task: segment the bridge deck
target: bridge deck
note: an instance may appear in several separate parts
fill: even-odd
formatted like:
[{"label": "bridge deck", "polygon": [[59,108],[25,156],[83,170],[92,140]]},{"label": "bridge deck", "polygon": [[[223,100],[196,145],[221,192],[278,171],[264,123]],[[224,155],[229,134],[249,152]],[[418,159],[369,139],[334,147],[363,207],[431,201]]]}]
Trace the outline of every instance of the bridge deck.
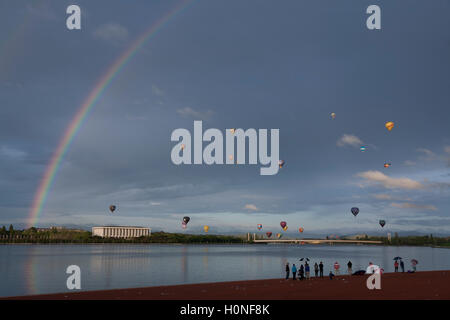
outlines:
[{"label": "bridge deck", "polygon": [[258,243],[308,243],[312,244],[329,243],[352,243],[371,244],[382,244],[382,241],[360,240],[338,240],[316,239],[284,239],[272,240],[266,239],[268,240],[253,240],[253,242]]}]

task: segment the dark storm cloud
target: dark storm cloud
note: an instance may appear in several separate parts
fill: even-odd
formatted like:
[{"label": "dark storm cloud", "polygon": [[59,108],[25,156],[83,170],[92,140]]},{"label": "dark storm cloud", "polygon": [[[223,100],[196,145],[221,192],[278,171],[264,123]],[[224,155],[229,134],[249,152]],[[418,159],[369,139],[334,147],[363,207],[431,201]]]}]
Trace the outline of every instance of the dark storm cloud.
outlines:
[{"label": "dark storm cloud", "polygon": [[[424,221],[412,219],[424,211],[390,204],[406,203],[437,208],[428,227],[441,230],[449,227],[446,218],[438,225],[438,217],[444,218],[450,208],[448,167],[450,80],[449,45],[450,23],[446,16],[446,1],[382,1],[382,31],[370,31],[365,28],[365,10],[371,2],[339,1],[286,1],[279,3],[252,1],[198,1],[162,28],[124,67],[99,99],[81,127],[63,160],[49,194],[40,224],[84,224],[122,223],[143,224],[167,230],[177,230],[180,215],[190,214],[200,231],[200,220],[223,232],[244,231],[258,223],[277,226],[280,219],[288,219],[290,224],[306,224],[309,230],[324,230],[336,233],[336,228],[375,230],[381,215],[402,230],[417,230]],[[104,72],[139,35],[174,6],[176,1],[149,2],[145,1],[78,1],[84,16],[81,31],[72,32],[65,29],[65,9],[71,1],[43,1],[41,5],[22,0],[3,6],[0,27],[0,58],[0,218],[6,222],[24,220],[45,167],[72,118]],[[203,128],[257,128],[280,128],[280,157],[287,162],[276,176],[259,176],[259,166],[174,166],[170,159],[172,130],[179,128],[193,129],[193,120],[204,120]],[[357,226],[349,210],[354,206],[360,207],[361,226]],[[112,202],[118,205],[118,214],[109,217],[104,211]],[[395,128],[389,133],[383,126],[388,119],[396,122]],[[393,164],[389,169],[382,168],[385,160]],[[358,151],[362,142],[367,148],[365,152]],[[330,119],[330,112],[336,112],[336,119]]]}]

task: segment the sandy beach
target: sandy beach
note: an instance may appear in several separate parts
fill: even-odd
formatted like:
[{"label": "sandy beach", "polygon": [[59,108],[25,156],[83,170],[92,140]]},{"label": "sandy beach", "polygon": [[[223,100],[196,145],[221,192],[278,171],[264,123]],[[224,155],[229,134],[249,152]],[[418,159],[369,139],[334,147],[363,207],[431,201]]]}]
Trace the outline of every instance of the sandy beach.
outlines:
[{"label": "sandy beach", "polygon": [[417,299],[450,299],[450,270],[434,271],[418,272],[413,274],[407,273],[387,273],[382,275],[381,282],[381,290],[369,290],[366,286],[366,280],[368,276],[339,276],[331,280],[327,277],[300,281],[277,279],[242,281],[163,286],[97,291],[88,291],[15,297],[3,298],[4,299],[51,300],[306,300],[332,300],[363,299],[367,300],[396,299],[404,300]]}]

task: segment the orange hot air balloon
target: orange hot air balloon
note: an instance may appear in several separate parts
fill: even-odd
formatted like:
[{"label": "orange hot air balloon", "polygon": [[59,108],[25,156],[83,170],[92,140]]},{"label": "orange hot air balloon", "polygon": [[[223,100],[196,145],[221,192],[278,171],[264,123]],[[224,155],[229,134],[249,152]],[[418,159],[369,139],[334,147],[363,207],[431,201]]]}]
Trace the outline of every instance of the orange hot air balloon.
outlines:
[{"label": "orange hot air balloon", "polygon": [[385,125],[385,127],[389,130],[387,131],[391,131],[394,127],[394,122],[390,121],[388,122],[386,122]]},{"label": "orange hot air balloon", "polygon": [[185,149],[185,145],[183,144],[181,144],[181,149],[184,150]]},{"label": "orange hot air balloon", "polygon": [[299,233],[300,231],[302,233],[304,230],[301,226],[299,229]]},{"label": "orange hot air balloon", "polygon": [[209,228],[210,227],[206,225],[203,227],[205,232],[208,232]]}]

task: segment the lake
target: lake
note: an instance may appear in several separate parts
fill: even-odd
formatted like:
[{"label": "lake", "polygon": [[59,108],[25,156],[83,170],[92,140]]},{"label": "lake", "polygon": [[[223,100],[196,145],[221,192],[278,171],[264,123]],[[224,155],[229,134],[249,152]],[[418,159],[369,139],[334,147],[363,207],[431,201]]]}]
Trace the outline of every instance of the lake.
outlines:
[{"label": "lake", "polygon": [[262,279],[284,277],[286,261],[298,265],[300,257],[310,258],[310,265],[323,260],[325,275],[329,272],[336,260],[341,264],[341,272],[345,271],[348,260],[352,261],[354,270],[365,269],[370,261],[384,268],[386,272],[394,272],[393,257],[398,256],[404,258],[406,270],[411,269],[410,259],[414,258],[419,261],[417,270],[450,270],[450,249],[421,247],[396,247],[349,245],[177,245],[142,244],[137,245],[92,244],[88,245],[0,245],[0,296],[12,296],[64,292],[68,292],[66,285],[67,278],[66,269],[69,265],[78,265],[81,269],[81,290],[96,290],[223,281]]}]

